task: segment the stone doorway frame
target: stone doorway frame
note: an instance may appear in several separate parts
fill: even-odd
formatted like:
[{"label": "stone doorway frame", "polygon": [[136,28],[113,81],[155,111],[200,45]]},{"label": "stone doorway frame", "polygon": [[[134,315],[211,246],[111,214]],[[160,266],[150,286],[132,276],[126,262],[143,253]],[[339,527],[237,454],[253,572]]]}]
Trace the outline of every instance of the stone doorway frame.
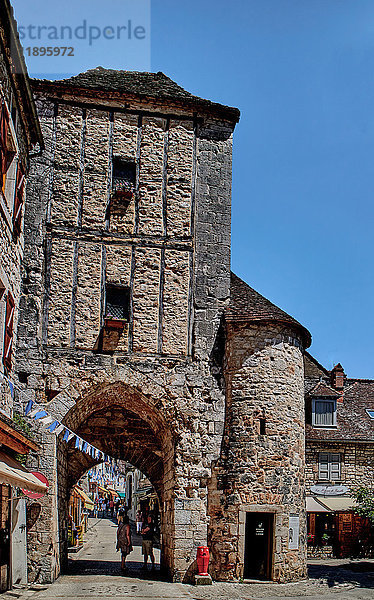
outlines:
[{"label": "stone doorway frame", "polygon": [[279,538],[278,544],[280,544],[281,528],[281,518],[284,511],[281,506],[277,505],[255,504],[243,504],[239,506],[238,549],[238,554],[240,577],[244,576],[245,543],[246,513],[267,513],[273,514],[274,521],[273,526],[272,555],[270,581],[274,581],[275,559],[277,552],[277,542]]}]

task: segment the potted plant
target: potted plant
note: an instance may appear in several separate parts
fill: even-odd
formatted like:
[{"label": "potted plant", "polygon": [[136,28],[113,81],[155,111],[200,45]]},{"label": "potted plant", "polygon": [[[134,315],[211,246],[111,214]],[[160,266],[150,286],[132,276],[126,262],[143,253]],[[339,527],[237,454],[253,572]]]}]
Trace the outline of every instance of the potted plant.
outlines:
[{"label": "potted plant", "polygon": [[133,192],[131,190],[123,189],[118,189],[116,190],[115,191],[115,198],[118,199],[131,200],[133,196]]},{"label": "potted plant", "polygon": [[112,314],[108,313],[104,318],[104,324],[105,328],[110,329],[124,329],[125,323],[124,319],[119,319],[115,318]]}]

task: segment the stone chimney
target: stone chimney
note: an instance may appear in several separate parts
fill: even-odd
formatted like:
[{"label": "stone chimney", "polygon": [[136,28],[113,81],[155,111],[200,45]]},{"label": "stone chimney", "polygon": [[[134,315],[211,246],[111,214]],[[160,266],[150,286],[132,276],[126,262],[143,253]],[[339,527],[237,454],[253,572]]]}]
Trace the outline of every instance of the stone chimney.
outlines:
[{"label": "stone chimney", "polygon": [[331,383],[334,388],[338,391],[341,392],[341,396],[338,398],[338,402],[343,402],[343,398],[344,382],[346,377],[342,366],[339,362],[337,365],[335,365],[331,372]]}]

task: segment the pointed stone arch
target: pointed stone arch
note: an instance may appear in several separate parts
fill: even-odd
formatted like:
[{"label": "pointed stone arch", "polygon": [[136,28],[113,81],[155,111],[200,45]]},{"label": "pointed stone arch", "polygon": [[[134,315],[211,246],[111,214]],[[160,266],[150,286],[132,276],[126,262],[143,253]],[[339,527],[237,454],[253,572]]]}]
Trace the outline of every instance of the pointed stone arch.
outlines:
[{"label": "pointed stone arch", "polygon": [[[148,379],[143,377],[142,383],[148,383],[145,387],[146,393],[140,390],[140,383],[131,377],[132,385],[127,382],[116,380],[109,382],[97,383],[85,394],[79,396],[75,403],[71,403],[63,419],[65,425],[84,439],[110,456],[130,463],[141,471],[148,477],[155,489],[159,499],[161,510],[161,556],[162,564],[169,572],[173,572],[173,547],[174,505],[173,500],[174,478],[174,435],[170,415],[165,414],[162,405],[163,390],[158,385],[153,385],[153,390],[158,396],[151,395]],[[98,463],[93,458],[75,449],[74,440],[67,444],[58,440],[57,459],[59,498],[59,529],[63,532],[66,528],[70,490],[83,474],[92,466]],[[63,568],[67,561],[67,540],[60,540],[60,558]]]}]

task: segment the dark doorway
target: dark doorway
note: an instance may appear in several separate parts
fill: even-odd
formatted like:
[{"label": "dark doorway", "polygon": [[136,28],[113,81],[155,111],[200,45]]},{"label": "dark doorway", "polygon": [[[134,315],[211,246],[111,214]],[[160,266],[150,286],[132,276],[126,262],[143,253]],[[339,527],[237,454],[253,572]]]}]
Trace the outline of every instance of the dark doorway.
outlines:
[{"label": "dark doorway", "polygon": [[273,527],[274,515],[271,513],[246,513],[245,544],[244,571],[244,578],[248,579],[267,580],[271,579],[273,541]]}]

